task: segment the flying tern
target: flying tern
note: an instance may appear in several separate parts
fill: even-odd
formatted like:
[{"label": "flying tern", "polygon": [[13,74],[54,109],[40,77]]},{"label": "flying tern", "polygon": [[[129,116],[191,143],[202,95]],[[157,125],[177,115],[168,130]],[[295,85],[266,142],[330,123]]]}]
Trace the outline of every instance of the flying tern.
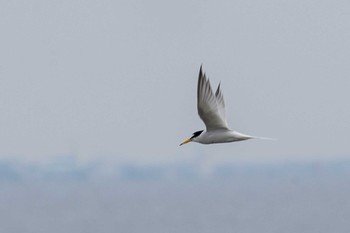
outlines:
[{"label": "flying tern", "polygon": [[266,138],[252,136],[237,132],[238,131],[231,130],[228,126],[226,119],[225,105],[223,95],[219,84],[215,93],[212,90],[209,80],[203,72],[201,66],[199,72],[197,90],[197,108],[199,116],[202,120],[206,126],[206,130],[201,130],[194,132],[192,136],[188,139],[181,143],[180,146],[190,142],[195,142],[203,144],[226,143],[251,139],[255,138],[264,139],[270,139]]}]

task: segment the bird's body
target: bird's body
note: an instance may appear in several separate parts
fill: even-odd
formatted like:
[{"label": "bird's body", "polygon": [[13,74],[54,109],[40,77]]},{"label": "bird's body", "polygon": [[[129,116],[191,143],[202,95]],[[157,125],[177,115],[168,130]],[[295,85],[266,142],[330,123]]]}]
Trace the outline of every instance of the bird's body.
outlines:
[{"label": "bird's body", "polygon": [[199,136],[192,139],[193,142],[197,142],[203,144],[223,143],[227,143],[232,142],[245,140],[253,138],[252,136],[247,135],[231,130],[222,129],[218,129],[218,130],[205,131],[199,135]]},{"label": "bird's body", "polygon": [[182,145],[192,141],[203,144],[224,143],[239,141],[255,138],[257,137],[246,135],[233,130],[229,129],[226,119],[225,106],[224,99],[219,85],[215,93],[212,91],[209,80],[206,77],[205,73],[202,72],[202,65],[199,72],[197,90],[197,107],[198,113],[200,117],[206,125],[206,130],[201,130],[193,133],[192,137],[186,140],[179,145]]}]

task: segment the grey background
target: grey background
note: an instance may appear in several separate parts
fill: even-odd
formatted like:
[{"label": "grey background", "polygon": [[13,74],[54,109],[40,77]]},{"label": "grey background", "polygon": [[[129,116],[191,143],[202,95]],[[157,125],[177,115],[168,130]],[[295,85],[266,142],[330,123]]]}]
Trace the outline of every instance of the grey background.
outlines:
[{"label": "grey background", "polygon": [[[349,75],[350,3],[346,1],[155,1],[36,1],[2,1],[0,7],[1,46],[0,61],[0,142],[0,156],[5,159],[43,161],[53,156],[74,155],[82,162],[98,160],[113,162],[128,161],[138,163],[163,163],[189,160],[202,154],[210,163],[234,161],[261,162],[345,158],[349,153],[348,138],[350,115],[348,87],[350,83]],[[178,144],[197,130],[205,128],[196,113],[196,85],[198,69],[202,63],[214,87],[221,81],[226,102],[229,123],[231,127],[247,134],[277,138],[277,141],[255,141],[207,147],[193,143],[179,149]]]}]

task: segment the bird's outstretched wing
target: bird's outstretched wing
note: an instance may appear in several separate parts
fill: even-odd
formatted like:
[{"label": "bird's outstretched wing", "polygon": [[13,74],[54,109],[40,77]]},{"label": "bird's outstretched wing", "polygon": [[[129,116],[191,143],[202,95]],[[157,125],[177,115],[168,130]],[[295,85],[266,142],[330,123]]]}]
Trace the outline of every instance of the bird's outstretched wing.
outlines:
[{"label": "bird's outstretched wing", "polygon": [[225,106],[223,96],[220,89],[220,84],[214,96],[214,94],[211,88],[209,80],[206,77],[205,73],[202,72],[202,67],[201,65],[199,73],[197,91],[197,105],[198,113],[200,117],[206,125],[207,131],[210,131],[220,129],[229,129],[226,121],[225,110]]},{"label": "bird's outstretched wing", "polygon": [[226,116],[225,105],[225,104],[222,92],[220,86],[220,84],[219,84],[215,93],[216,98],[217,100],[218,108],[220,115],[226,124],[227,124]]}]

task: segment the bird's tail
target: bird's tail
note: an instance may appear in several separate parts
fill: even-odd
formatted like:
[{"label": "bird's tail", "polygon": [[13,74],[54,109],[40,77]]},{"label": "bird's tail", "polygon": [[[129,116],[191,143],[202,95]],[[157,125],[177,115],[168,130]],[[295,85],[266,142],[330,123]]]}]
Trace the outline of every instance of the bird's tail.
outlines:
[{"label": "bird's tail", "polygon": [[264,137],[253,136],[252,138],[255,139],[269,140],[277,141],[275,140],[278,140],[274,138]]}]

